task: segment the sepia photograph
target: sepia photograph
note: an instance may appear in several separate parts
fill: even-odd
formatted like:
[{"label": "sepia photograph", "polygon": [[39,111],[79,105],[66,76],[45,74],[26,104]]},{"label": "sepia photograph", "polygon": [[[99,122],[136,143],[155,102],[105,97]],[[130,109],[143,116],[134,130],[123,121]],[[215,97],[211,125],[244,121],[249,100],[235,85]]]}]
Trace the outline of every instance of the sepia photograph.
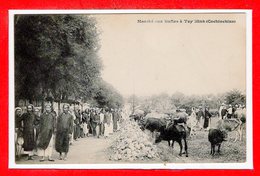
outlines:
[{"label": "sepia photograph", "polygon": [[38,10],[11,10],[9,16],[9,168],[56,168],[87,169],[91,168],[106,169],[120,168],[141,169],[240,169],[253,167],[252,140],[252,89],[251,26],[251,11],[245,10],[174,10],[79,10],[75,11],[71,10]]}]

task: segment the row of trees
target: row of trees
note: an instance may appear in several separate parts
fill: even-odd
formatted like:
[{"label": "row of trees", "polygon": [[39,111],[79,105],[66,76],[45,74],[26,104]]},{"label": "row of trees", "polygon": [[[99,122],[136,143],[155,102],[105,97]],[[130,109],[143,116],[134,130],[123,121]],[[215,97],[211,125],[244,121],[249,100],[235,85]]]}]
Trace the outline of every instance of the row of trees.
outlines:
[{"label": "row of trees", "polygon": [[223,102],[224,103],[228,105],[230,104],[234,106],[234,105],[239,104],[245,105],[246,103],[246,95],[241,92],[237,90],[232,90],[230,91],[225,93],[214,95],[215,94],[201,95],[192,95],[188,96],[180,92],[177,92],[171,95],[165,94],[165,93],[157,95],[147,97],[143,97],[131,96],[128,99],[128,103],[132,106],[131,108],[132,110],[137,109],[141,109],[145,111],[149,112],[153,110],[164,113],[170,113],[176,110],[176,108],[181,108],[186,109],[188,113],[190,113],[192,107],[207,106],[205,105],[209,106],[212,110],[217,110]]},{"label": "row of trees", "polygon": [[100,47],[99,42],[99,31],[97,30],[95,18],[87,15],[15,15],[15,95],[16,105],[20,99],[27,99],[30,103],[34,100],[43,100],[47,97],[52,97],[57,102],[78,100],[84,102],[95,102],[97,106],[114,108],[122,106],[123,100],[121,95],[110,85],[103,80],[100,75],[102,67],[101,60],[98,55],[98,51]]}]

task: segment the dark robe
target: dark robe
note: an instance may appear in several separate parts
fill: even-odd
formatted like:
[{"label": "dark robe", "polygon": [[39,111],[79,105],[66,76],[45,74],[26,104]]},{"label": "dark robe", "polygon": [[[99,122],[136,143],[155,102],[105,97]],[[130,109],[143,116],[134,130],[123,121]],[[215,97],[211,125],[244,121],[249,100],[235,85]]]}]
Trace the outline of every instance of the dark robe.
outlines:
[{"label": "dark robe", "polygon": [[35,127],[39,120],[39,117],[37,116],[32,112],[33,113],[24,113],[21,118],[21,120],[23,123],[23,135],[24,141],[23,145],[24,151],[31,151],[35,148],[36,144],[36,135],[34,131],[35,129]]},{"label": "dark robe", "polygon": [[37,141],[37,147],[44,150],[48,147],[49,143],[54,132],[56,123],[55,124],[56,119],[53,113],[49,113],[45,112],[41,115],[40,119],[39,128],[39,133]]},{"label": "dark robe", "polygon": [[75,126],[74,127],[74,139],[76,139],[80,137],[80,128],[81,120],[81,116],[79,111],[75,111],[74,113],[76,118],[74,121]]},{"label": "dark robe", "polygon": [[204,119],[205,115],[204,112],[201,110],[199,110],[196,114],[197,121],[198,120],[202,119],[200,118],[203,117]]},{"label": "dark robe", "polygon": [[17,137],[22,137],[22,133],[23,135],[22,130],[23,130],[22,127],[22,120],[21,122],[22,118],[22,115],[17,115],[16,113],[15,118],[15,128],[17,129],[16,133],[17,131]]},{"label": "dark robe", "polygon": [[117,129],[117,121],[119,120],[120,116],[118,112],[114,112],[112,115],[113,121],[113,131],[116,131]]},{"label": "dark robe", "polygon": [[56,141],[55,144],[56,151],[60,153],[62,152],[66,152],[67,153],[69,149],[69,139],[70,141],[69,135],[73,133],[73,116],[69,113],[62,113],[62,114],[58,116],[57,123]]},{"label": "dark robe", "polygon": [[22,115],[17,115],[16,113],[15,118],[15,128],[19,128],[18,129],[22,128],[22,122],[21,124],[22,117],[21,119]]},{"label": "dark robe", "polygon": [[221,112],[221,116],[223,120],[223,117],[227,115],[228,112],[227,109],[222,109]]},{"label": "dark robe", "polygon": [[92,133],[91,129],[92,131],[92,127],[90,121],[90,113],[89,112],[85,114],[85,122],[87,123],[89,131],[89,133]]},{"label": "dark robe", "polygon": [[93,131],[93,135],[95,136],[100,134],[96,131],[97,126],[100,124],[100,118],[99,114],[94,114],[93,117],[92,123]]},{"label": "dark robe", "polygon": [[40,117],[38,116],[37,115],[38,119],[39,120],[35,121],[35,126],[36,132],[35,136],[36,134],[36,139],[35,139],[37,143],[40,127]]},{"label": "dark robe", "polygon": [[94,112],[90,112],[90,119],[89,123],[91,131],[91,132],[95,137],[96,133],[95,135],[95,131],[94,128],[95,130],[94,125],[94,121],[93,123],[94,115],[95,115]]},{"label": "dark robe", "polygon": [[210,112],[207,110],[205,110],[205,118],[203,127],[206,128],[209,126],[209,121],[212,116]]},{"label": "dark robe", "polygon": [[87,123],[88,125],[89,121],[89,115],[86,113],[85,112],[82,116],[82,121],[83,123]]}]

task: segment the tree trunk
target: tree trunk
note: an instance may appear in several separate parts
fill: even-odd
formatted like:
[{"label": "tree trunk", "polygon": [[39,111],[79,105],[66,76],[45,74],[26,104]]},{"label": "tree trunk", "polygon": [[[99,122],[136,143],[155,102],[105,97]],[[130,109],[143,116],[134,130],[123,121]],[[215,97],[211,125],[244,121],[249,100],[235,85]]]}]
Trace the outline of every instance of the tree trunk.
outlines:
[{"label": "tree trunk", "polygon": [[60,114],[61,110],[60,106],[61,102],[59,99],[58,104],[58,116]]},{"label": "tree trunk", "polygon": [[43,114],[44,108],[44,91],[42,91],[42,96],[41,107],[41,111]]},{"label": "tree trunk", "polygon": [[33,104],[32,100],[33,99],[29,98],[29,104]]},{"label": "tree trunk", "polygon": [[18,107],[19,105],[19,98],[15,98],[15,107]]}]

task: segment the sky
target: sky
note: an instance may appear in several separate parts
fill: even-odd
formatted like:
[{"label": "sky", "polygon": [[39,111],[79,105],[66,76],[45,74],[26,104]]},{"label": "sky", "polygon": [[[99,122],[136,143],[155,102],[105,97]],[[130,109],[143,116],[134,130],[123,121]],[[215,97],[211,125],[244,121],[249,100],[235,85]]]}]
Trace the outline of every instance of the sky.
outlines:
[{"label": "sky", "polygon": [[[113,85],[122,95],[127,96],[133,94],[140,96],[148,96],[156,94],[165,93],[172,94],[176,92],[181,92],[188,95],[195,94],[213,94],[222,93],[234,89],[245,91],[246,87],[246,59],[245,14],[103,14],[99,14],[94,17],[96,17],[98,24],[98,29],[101,31],[100,40],[101,47],[99,53],[103,63],[104,67],[102,74],[103,79]],[[195,19],[206,20],[236,20],[236,23],[193,23],[185,23],[184,20],[197,20]],[[182,23],[158,23],[158,20],[182,20]],[[153,23],[138,23],[137,20],[153,20]]]}]

